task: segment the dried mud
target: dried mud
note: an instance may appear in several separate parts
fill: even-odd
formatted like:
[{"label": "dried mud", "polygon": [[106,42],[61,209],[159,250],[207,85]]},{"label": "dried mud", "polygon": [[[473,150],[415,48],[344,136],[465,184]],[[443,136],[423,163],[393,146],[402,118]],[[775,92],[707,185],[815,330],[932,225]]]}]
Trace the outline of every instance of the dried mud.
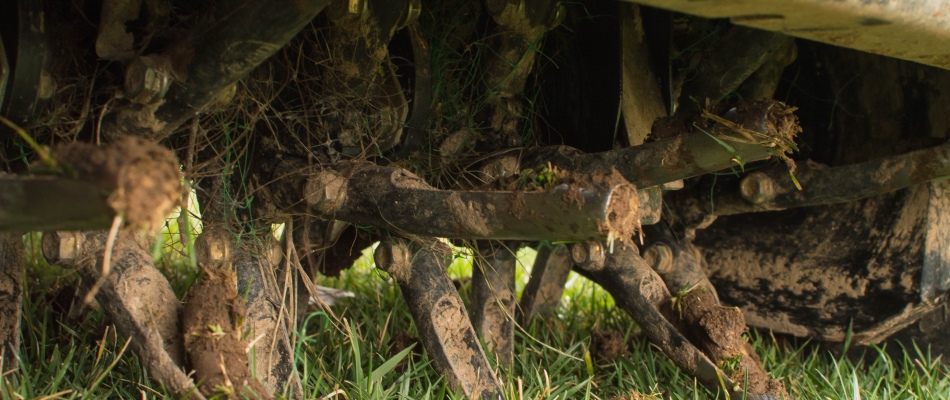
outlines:
[{"label": "dried mud", "polygon": [[738,308],[720,306],[712,294],[704,290],[694,290],[681,297],[671,311],[674,320],[681,326],[680,330],[733,380],[747,386],[748,393],[752,395],[773,394],[781,398],[789,398],[783,384],[776,380],[770,379],[757,356],[742,336],[748,330],[742,313]]},{"label": "dried mud", "polygon": [[617,331],[602,331],[594,328],[591,332],[591,337],[590,354],[594,359],[612,362],[627,355],[627,344],[622,333]]},{"label": "dried mud", "polygon": [[724,304],[740,306],[750,325],[801,336],[809,336],[831,341],[844,341],[849,327],[858,332],[871,328],[891,316],[899,314],[906,305],[918,301],[929,191],[925,185],[899,192],[845,204],[786,211],[780,219],[773,213],[721,217],[707,229],[697,231],[696,242],[707,261],[709,276]]},{"label": "dried mud", "polygon": [[476,335],[470,323],[463,304],[456,294],[450,294],[437,299],[429,317],[448,362],[453,366],[453,373],[444,373],[452,387],[467,387],[466,392],[471,394],[494,385],[486,381],[492,378],[490,371],[479,371],[474,365],[473,360],[485,359],[484,354],[480,354],[468,344],[477,342]]},{"label": "dried mud", "polygon": [[458,193],[452,193],[445,199],[445,203],[456,222],[463,232],[467,232],[477,236],[484,237],[488,236],[491,232],[487,224],[488,221],[482,212],[479,205],[473,202],[464,202],[461,198]]},{"label": "dried mud", "polygon": [[112,144],[104,147],[78,142],[67,144],[58,148],[54,158],[66,169],[67,173],[74,173],[78,179],[89,181],[111,192],[108,201],[109,206],[122,216],[130,227],[151,230],[161,226],[167,216],[178,203],[182,192],[179,162],[171,150],[141,138],[128,136]]},{"label": "dried mud", "polygon": [[261,383],[252,377],[245,352],[245,344],[240,338],[246,311],[243,299],[238,296],[234,275],[231,271],[213,270],[208,272],[189,291],[182,317],[185,336],[185,348],[201,393],[207,396],[222,395],[228,399],[272,399]]},{"label": "dried mud", "polygon": [[16,365],[19,351],[22,303],[21,298],[23,293],[24,267],[25,263],[24,254],[24,242],[21,235],[13,233],[0,233],[0,352],[2,352],[4,365]]}]

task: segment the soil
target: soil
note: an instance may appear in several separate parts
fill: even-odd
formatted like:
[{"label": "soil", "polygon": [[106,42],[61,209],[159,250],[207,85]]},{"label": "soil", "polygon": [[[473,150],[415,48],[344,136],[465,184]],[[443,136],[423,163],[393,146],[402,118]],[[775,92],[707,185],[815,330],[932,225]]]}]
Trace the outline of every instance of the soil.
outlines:
[{"label": "soil", "polygon": [[166,217],[179,202],[182,191],[179,162],[172,151],[155,143],[137,137],[127,136],[112,144],[102,147],[91,144],[79,142],[70,143],[57,148],[54,158],[69,173],[82,180],[90,181],[111,192],[108,201],[109,206],[125,219],[128,227],[139,229],[154,230],[163,224]]},{"label": "soil", "polygon": [[674,323],[680,325],[679,330],[723,370],[733,381],[747,383],[747,390],[750,395],[767,394],[778,395],[778,398],[789,398],[783,384],[776,380],[770,379],[757,355],[753,351],[742,335],[748,330],[742,313],[738,308],[720,306],[711,293],[702,289],[690,291],[672,304],[672,310],[668,313]]},{"label": "soil", "polygon": [[612,362],[627,355],[627,344],[622,333],[617,331],[602,331],[594,328],[591,332],[591,338],[590,353],[593,358],[599,360]]},{"label": "soil", "polygon": [[640,229],[640,220],[639,197],[635,186],[622,176],[616,168],[611,167],[609,173],[596,173],[590,174],[557,170],[557,183],[567,185],[568,189],[563,191],[562,201],[571,205],[576,205],[579,209],[584,205],[585,199],[580,189],[606,190],[612,188],[613,190],[607,206],[606,215],[607,219],[599,223],[601,233],[605,236],[621,240],[624,244],[631,243],[633,237]]},{"label": "soil", "polygon": [[272,399],[261,383],[252,376],[245,351],[245,344],[241,339],[243,321],[246,316],[244,301],[237,293],[234,272],[223,270],[209,270],[189,291],[182,317],[186,351],[201,393],[209,397],[223,394],[226,399]]}]

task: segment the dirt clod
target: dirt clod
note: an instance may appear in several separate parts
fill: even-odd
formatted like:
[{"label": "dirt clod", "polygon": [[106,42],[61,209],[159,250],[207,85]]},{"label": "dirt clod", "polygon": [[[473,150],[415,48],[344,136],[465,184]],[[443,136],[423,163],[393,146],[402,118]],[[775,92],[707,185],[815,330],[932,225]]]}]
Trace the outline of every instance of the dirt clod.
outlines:
[{"label": "dirt clod", "polygon": [[130,228],[153,230],[163,224],[166,217],[178,203],[181,196],[182,188],[179,162],[171,150],[141,138],[128,136],[110,145],[102,147],[91,144],[78,142],[67,144],[57,149],[55,158],[69,174],[75,174],[76,178],[91,182],[111,192],[107,202],[119,215],[123,216]]},{"label": "dirt clod", "polygon": [[591,332],[591,343],[590,352],[593,358],[600,360],[612,362],[627,354],[627,346],[622,333],[617,331],[602,331],[594,328]]},{"label": "dirt clod", "polygon": [[246,316],[244,300],[237,295],[234,272],[223,270],[210,270],[189,291],[182,318],[185,337],[185,348],[202,394],[209,397],[223,394],[226,399],[272,399],[261,383],[252,376],[245,351],[245,345],[241,338],[243,321]]},{"label": "dirt clod", "polygon": [[750,345],[744,340],[743,335],[747,330],[743,314],[738,308],[720,306],[711,293],[705,290],[700,289],[690,291],[673,302],[672,318],[681,324],[681,331],[735,382],[748,382],[747,390],[750,395],[772,394],[788,398],[784,385],[780,382],[769,378],[758,357],[751,349]]}]

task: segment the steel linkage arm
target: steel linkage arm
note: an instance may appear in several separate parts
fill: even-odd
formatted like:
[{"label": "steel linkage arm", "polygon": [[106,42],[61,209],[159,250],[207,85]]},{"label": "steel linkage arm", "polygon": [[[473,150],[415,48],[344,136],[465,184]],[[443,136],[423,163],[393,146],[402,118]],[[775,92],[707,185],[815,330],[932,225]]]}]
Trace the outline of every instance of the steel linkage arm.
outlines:
[{"label": "steel linkage arm", "polygon": [[[799,189],[792,179],[786,165],[777,165],[752,172],[737,182],[722,184],[711,198],[708,189],[697,199],[694,192],[671,195],[680,201],[694,202],[710,215],[729,215],[844,203],[872,197],[950,176],[950,143],[872,161],[838,167],[815,166],[812,162],[798,162],[794,175],[802,188]],[[694,200],[684,198],[692,193]]]},{"label": "steel linkage arm", "polygon": [[366,163],[339,163],[332,169],[319,170],[296,161],[285,161],[275,169],[273,181],[268,184],[272,198],[267,201],[286,211],[300,213],[313,213],[333,219],[359,224],[376,226],[407,234],[435,237],[477,239],[541,240],[555,238],[562,240],[585,240],[591,238],[630,238],[639,224],[638,195],[633,185],[623,182],[608,184],[562,184],[543,191],[460,191],[435,189],[416,176],[405,170]]},{"label": "steel linkage arm", "polygon": [[[628,180],[640,189],[718,171],[750,162],[767,159],[773,156],[782,156],[794,147],[793,142],[800,129],[792,108],[773,100],[742,103],[719,116],[705,113],[709,121],[698,118],[670,122],[672,137],[622,149],[597,153],[585,153],[567,146],[544,147],[528,152],[521,165],[544,164],[549,161],[553,166],[566,170],[592,174],[606,173],[615,168]],[[654,127],[653,134],[667,136]]]},{"label": "steel linkage arm", "polygon": [[182,39],[161,53],[142,56],[132,60],[127,67],[124,88],[126,97],[136,103],[119,111],[103,125],[105,135],[115,137],[130,134],[144,136],[158,141],[169,136],[182,124],[218,98],[232,85],[275,53],[288,42],[328,5],[329,0],[316,0],[298,1],[284,0],[263,2],[250,0],[226,0],[218,3],[208,17],[198,23]]}]

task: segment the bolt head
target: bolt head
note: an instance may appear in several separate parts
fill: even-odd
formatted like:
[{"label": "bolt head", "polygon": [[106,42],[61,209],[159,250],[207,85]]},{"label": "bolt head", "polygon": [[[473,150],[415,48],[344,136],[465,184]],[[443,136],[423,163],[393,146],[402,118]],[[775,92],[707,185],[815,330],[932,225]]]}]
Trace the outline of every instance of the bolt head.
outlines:
[{"label": "bolt head", "polygon": [[53,264],[69,263],[78,257],[81,241],[78,232],[61,231],[59,232],[45,232],[42,241],[42,249],[43,255],[48,263]]},{"label": "bolt head", "polygon": [[666,273],[672,271],[673,265],[673,255],[669,246],[663,243],[655,243],[644,250],[642,258],[657,272],[660,273]]},{"label": "bolt head", "polygon": [[775,195],[775,190],[773,181],[769,176],[761,172],[754,172],[743,178],[740,184],[740,193],[743,198],[753,204],[763,204],[773,199]]},{"label": "bolt head", "polygon": [[157,58],[148,56],[143,56],[132,60],[128,65],[125,72],[124,81],[124,88],[125,96],[135,103],[140,104],[152,104],[162,99],[169,88],[171,80],[167,70]]},{"label": "bolt head", "polygon": [[327,214],[333,213],[342,204],[346,197],[346,179],[335,172],[331,171],[321,171],[309,177],[304,188],[304,196],[311,209],[320,213]]},{"label": "bolt head", "polygon": [[579,267],[590,270],[595,271],[602,269],[605,263],[606,255],[604,247],[600,242],[591,240],[586,242],[573,244],[570,249],[572,261]]}]

